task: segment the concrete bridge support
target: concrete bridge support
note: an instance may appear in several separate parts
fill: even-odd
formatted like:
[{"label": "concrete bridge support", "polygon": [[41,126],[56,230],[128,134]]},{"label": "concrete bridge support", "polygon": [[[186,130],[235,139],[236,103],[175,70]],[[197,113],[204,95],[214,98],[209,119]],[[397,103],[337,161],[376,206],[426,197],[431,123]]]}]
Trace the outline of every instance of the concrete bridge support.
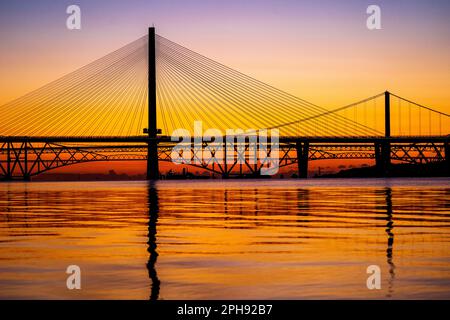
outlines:
[{"label": "concrete bridge support", "polygon": [[159,174],[158,153],[158,148],[157,143],[158,142],[154,141],[148,143],[147,162],[147,180],[158,180],[159,178]]},{"label": "concrete bridge support", "polygon": [[446,141],[444,145],[445,159],[447,174],[448,175],[450,175],[450,142]]},{"label": "concrete bridge support", "polygon": [[307,178],[308,172],[308,166],[309,146],[309,142],[303,141],[305,142],[299,141],[297,141],[296,144],[297,159],[298,171],[298,177],[301,178]]},{"label": "concrete bridge support", "polygon": [[389,170],[391,162],[390,152],[391,153],[390,143],[386,141],[382,141],[384,142],[375,142],[375,152],[376,168],[377,176],[382,177],[387,177],[389,174]]},{"label": "concrete bridge support", "polygon": [[31,181],[31,179],[30,174],[28,168],[29,170],[28,161],[28,144],[29,143],[25,142],[24,151],[24,160],[23,177],[24,181]]},{"label": "concrete bridge support", "polygon": [[6,173],[4,179],[4,180],[8,181],[12,180],[11,165],[11,142],[7,142],[7,158]]}]

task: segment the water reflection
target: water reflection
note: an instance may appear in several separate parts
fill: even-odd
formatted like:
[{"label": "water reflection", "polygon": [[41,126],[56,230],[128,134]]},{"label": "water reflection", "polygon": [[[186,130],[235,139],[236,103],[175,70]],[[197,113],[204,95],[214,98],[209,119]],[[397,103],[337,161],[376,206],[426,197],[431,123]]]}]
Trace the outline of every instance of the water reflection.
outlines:
[{"label": "water reflection", "polygon": [[[447,180],[400,180],[376,181],[372,184],[357,180],[279,181],[172,182],[56,183],[16,183],[0,184],[0,298],[85,298],[171,299],[342,298],[450,298],[450,189]],[[83,271],[82,291],[77,292],[65,289],[65,268],[71,264],[78,264]],[[371,263],[382,267],[382,290],[366,290],[366,269]]]},{"label": "water reflection", "polygon": [[155,182],[150,181],[148,184],[148,205],[149,211],[148,234],[148,246],[149,258],[147,266],[149,277],[151,281],[151,285],[150,300],[157,300],[159,296],[160,286],[160,281],[157,274],[156,268],[156,264],[158,255],[157,250],[157,226],[159,211],[159,204],[158,191]]},{"label": "water reflection", "polygon": [[393,261],[393,253],[394,235],[393,230],[394,226],[393,215],[392,196],[392,192],[391,188],[385,188],[386,211],[387,221],[386,228],[386,232],[388,236],[386,255],[387,259],[387,262],[389,266],[389,272],[390,276],[388,282],[388,291],[387,296],[388,298],[392,297],[395,275],[395,265]]}]

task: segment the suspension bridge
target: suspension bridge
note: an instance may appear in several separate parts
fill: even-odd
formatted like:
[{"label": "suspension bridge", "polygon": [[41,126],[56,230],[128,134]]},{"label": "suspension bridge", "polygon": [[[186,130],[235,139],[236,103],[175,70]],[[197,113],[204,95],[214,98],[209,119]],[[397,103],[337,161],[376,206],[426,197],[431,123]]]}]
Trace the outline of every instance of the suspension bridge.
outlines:
[{"label": "suspension bridge", "polygon": [[[57,168],[86,162],[105,161],[147,161],[147,179],[154,180],[159,178],[159,161],[171,161],[171,155],[178,141],[172,141],[171,133],[180,127],[195,135],[194,122],[201,121],[206,128],[214,128],[226,133],[226,129],[261,130],[278,129],[280,133],[277,158],[272,157],[270,143],[266,141],[266,155],[251,164],[246,157],[236,157],[231,163],[211,161],[198,156],[192,142],[191,165],[225,177],[244,175],[258,176],[262,168],[275,159],[280,167],[297,166],[299,177],[306,179],[309,161],[328,159],[374,159],[379,176],[387,176],[392,162],[419,164],[434,162],[444,162],[448,172],[450,165],[449,129],[450,115],[387,91],[333,110],[322,107],[292,95],[226,66],[156,34],[154,28],[150,28],[148,34],[89,64],[17,99],[0,106],[2,117],[0,121],[0,179],[5,180],[30,180],[32,176]],[[237,144],[224,144],[220,146],[224,152],[235,150]],[[249,141],[245,141],[241,153],[250,154]],[[209,142],[202,142],[204,148],[211,148],[212,154],[218,150]]]}]

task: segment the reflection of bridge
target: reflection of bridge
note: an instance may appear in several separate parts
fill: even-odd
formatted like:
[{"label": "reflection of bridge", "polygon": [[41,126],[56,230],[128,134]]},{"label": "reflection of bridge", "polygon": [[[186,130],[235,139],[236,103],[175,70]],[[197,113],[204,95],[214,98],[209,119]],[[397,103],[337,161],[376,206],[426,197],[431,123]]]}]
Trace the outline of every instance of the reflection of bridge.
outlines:
[{"label": "reflection of bridge", "polygon": [[[157,270],[158,248],[157,229],[160,212],[158,188],[157,182],[150,181],[147,188],[148,208],[148,214],[149,218],[148,225],[148,246],[147,250],[149,254],[147,268],[151,285],[149,299],[154,300],[159,299],[161,281],[158,276]],[[395,215],[392,197],[392,189],[389,187],[373,191],[377,194],[376,198],[379,202],[377,204],[378,210],[374,221],[378,221],[380,218],[386,220],[386,225],[383,227],[387,236],[386,251],[386,257],[389,273],[387,292],[387,298],[392,297],[394,290],[395,273],[394,254],[394,221]],[[295,189],[298,200],[297,214],[302,215],[308,215],[308,208],[313,205],[314,201],[309,198],[310,190],[306,189]],[[227,207],[231,202],[225,201],[220,201],[219,204],[223,204],[223,208],[220,208],[225,216],[228,211]],[[218,194],[222,192],[225,200],[227,199],[227,195],[228,189],[213,191]],[[257,198],[258,189],[249,189],[248,191]],[[242,198],[239,200],[236,199],[232,204],[238,203],[242,205]],[[241,210],[237,214],[242,215],[249,212]],[[256,206],[256,216],[260,213]],[[261,227],[257,222],[254,226]]]},{"label": "reflection of bridge", "polygon": [[[158,161],[171,161],[171,154],[177,141],[171,141],[169,136],[160,134],[159,126],[166,135],[178,128],[189,128],[195,120],[201,120],[210,128],[279,129],[279,167],[297,164],[300,177],[307,177],[308,161],[327,159],[374,159],[380,176],[387,175],[391,162],[422,163],[445,161],[448,169],[450,165],[450,154],[448,130],[449,115],[418,104],[388,92],[330,111],[283,92],[215,62],[159,36],[150,28],[149,36],[140,39],[59,80],[1,107],[6,115],[0,124],[0,175],[4,180],[21,179],[28,180],[33,176],[52,169],[79,163],[95,161],[147,160],[147,179],[158,179]],[[203,142],[203,148],[210,148],[212,154],[218,150],[242,152],[243,158],[236,157],[230,162],[215,163],[198,157],[194,143],[190,144],[192,165],[227,177],[235,175],[258,175],[262,167],[274,160],[270,144],[261,142],[267,150],[267,155],[252,163],[248,161],[250,142],[246,140],[238,151],[239,143],[212,146],[213,142]],[[145,118],[149,118],[145,135],[138,135]],[[378,130],[376,119],[382,120],[382,130]]]}]

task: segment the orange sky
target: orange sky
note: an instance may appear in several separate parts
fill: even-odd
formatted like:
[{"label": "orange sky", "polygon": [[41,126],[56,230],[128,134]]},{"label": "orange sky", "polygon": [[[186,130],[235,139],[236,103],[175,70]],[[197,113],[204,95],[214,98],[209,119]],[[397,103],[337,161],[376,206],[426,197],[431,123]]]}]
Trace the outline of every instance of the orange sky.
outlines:
[{"label": "orange sky", "polygon": [[[287,1],[277,7],[277,1],[261,1],[258,6],[250,1],[244,5],[239,1],[224,4],[195,1],[189,6],[185,3],[169,5],[159,1],[146,5],[136,1],[106,6],[101,0],[93,4],[81,2],[83,28],[77,32],[65,29],[65,6],[48,1],[38,1],[32,4],[19,0],[16,5],[11,4],[2,11],[0,62],[2,73],[0,80],[0,103],[5,103],[85,64],[143,35],[150,22],[154,22],[160,34],[174,41],[263,81],[317,104],[333,108],[381,92],[386,89],[446,112],[450,112],[450,33],[447,21],[450,6],[442,2],[403,1],[394,3],[381,0],[382,16],[382,30],[369,31],[366,27],[366,4],[350,1],[338,5],[333,1]],[[36,14],[37,9],[43,6],[47,9]]]}]

